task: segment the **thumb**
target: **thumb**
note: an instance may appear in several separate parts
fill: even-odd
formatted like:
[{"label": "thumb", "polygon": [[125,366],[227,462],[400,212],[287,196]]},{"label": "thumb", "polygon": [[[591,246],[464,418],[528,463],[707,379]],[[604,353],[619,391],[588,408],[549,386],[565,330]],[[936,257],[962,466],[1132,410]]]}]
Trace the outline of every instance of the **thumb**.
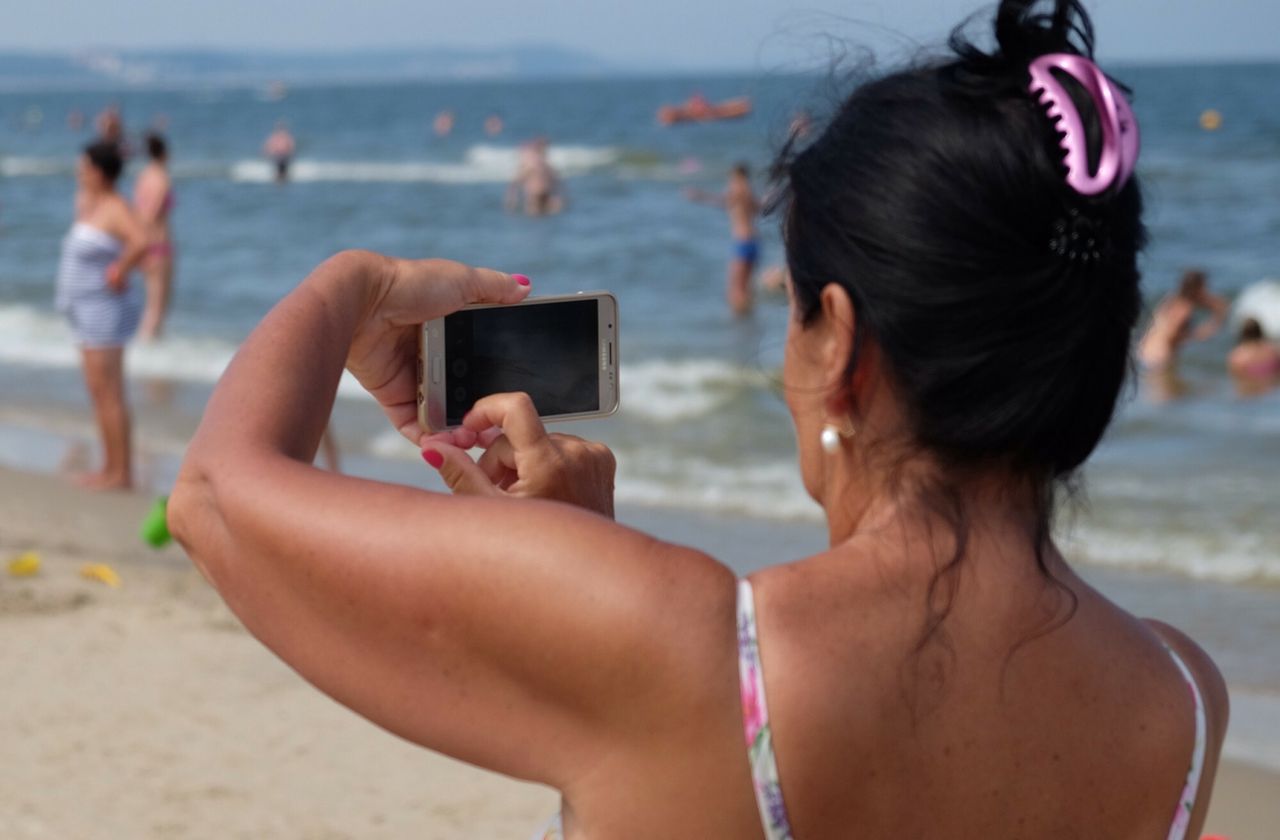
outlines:
[{"label": "thumb", "polygon": [[489,496],[501,495],[502,491],[491,481],[480,466],[464,451],[456,447],[436,441],[430,441],[422,451],[422,457],[427,464],[437,470],[451,491],[458,495]]},{"label": "thumb", "polygon": [[466,293],[468,303],[513,304],[522,301],[530,293],[531,283],[528,277],[522,274],[509,274],[487,269],[478,268],[471,271],[469,288]]}]

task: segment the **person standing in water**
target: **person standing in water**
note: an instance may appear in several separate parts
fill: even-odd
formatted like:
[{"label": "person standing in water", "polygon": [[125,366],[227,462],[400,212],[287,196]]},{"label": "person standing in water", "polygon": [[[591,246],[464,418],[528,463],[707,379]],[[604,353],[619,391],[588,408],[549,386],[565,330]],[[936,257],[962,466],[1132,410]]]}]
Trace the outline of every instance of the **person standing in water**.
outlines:
[{"label": "person standing in water", "polygon": [[[1230,308],[1224,299],[1207,291],[1207,275],[1202,270],[1193,269],[1185,272],[1175,293],[1164,298],[1155,309],[1150,326],[1140,344],[1139,359],[1148,370],[1157,371],[1175,368],[1180,348],[1188,341],[1204,341],[1214,336],[1224,324]],[[1194,320],[1201,311],[1209,313],[1210,319],[1196,327]]]},{"label": "person standing in water", "polygon": [[[104,108],[95,118],[94,126],[99,140],[117,145],[124,153],[125,141],[125,132],[121,112],[118,105],[111,103]],[[127,153],[123,156],[127,157]]]},{"label": "person standing in water", "polygon": [[84,376],[103,444],[104,466],[99,472],[82,475],[77,482],[93,489],[124,489],[132,486],[131,428],[125,389],[124,347],[138,329],[144,304],[141,288],[129,285],[129,273],[143,258],[148,242],[146,230],[114,187],[124,167],[120,151],[115,143],[98,141],[86,147],[78,163],[74,223],[63,240],[57,275],[56,306],[68,321],[79,346]]},{"label": "person standing in water", "polygon": [[508,189],[505,201],[506,208],[510,212],[517,209],[522,192],[524,201],[524,212],[530,216],[554,215],[563,211],[565,203],[559,175],[549,161],[548,153],[549,143],[545,137],[539,137],[522,147],[517,172]]},{"label": "person standing in water", "polygon": [[149,132],[145,139],[149,162],[138,177],[134,193],[134,207],[146,229],[148,240],[147,252],[142,264],[146,283],[146,305],[139,334],[145,341],[160,338],[171,298],[174,263],[174,250],[169,222],[169,216],[174,204],[171,179],[167,167],[168,154],[166,141],[159,133]]},{"label": "person standing in water", "polygon": [[264,154],[273,161],[275,168],[275,179],[277,183],[285,183],[288,179],[289,169],[292,158],[296,150],[296,143],[285,122],[280,119],[265,142],[263,149]]},{"label": "person standing in water", "polygon": [[694,189],[687,190],[686,195],[693,201],[723,208],[727,211],[733,241],[727,275],[726,298],[731,310],[737,315],[745,315],[752,308],[752,280],[760,253],[756,224],[761,207],[751,185],[749,166],[741,161],[732,168],[725,194],[719,196]]}]

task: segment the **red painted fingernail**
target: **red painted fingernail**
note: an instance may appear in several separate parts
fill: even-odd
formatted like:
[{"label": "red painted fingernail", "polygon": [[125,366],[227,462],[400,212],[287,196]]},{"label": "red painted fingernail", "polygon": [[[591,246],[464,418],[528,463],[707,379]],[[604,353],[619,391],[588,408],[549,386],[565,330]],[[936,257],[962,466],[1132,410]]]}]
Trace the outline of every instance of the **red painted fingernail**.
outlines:
[{"label": "red painted fingernail", "polygon": [[520,274],[515,274],[511,276],[516,280],[519,285],[526,286],[530,286],[531,282],[530,278],[524,275]]},{"label": "red painted fingernail", "polygon": [[444,456],[436,450],[427,449],[422,451],[422,456],[425,462],[433,468],[438,470],[443,466],[444,460]]}]

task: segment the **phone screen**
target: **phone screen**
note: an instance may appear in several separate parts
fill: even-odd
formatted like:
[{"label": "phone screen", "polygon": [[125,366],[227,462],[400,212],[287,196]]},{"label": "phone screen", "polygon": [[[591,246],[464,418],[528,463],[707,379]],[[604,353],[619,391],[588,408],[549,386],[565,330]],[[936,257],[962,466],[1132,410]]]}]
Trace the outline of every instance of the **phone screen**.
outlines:
[{"label": "phone screen", "polygon": [[600,359],[598,301],[588,300],[459,311],[445,318],[445,412],[448,425],[457,425],[478,399],[496,393],[523,391],[529,394],[540,416],[594,412],[600,410]]}]

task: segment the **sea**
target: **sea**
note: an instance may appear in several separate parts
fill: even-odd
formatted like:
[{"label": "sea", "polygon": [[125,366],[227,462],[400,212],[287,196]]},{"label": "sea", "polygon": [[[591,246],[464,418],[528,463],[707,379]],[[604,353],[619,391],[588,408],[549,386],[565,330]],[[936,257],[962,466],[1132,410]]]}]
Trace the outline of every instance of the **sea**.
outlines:
[{"label": "sea", "polygon": [[[732,318],[722,296],[730,239],[723,213],[685,200],[683,188],[718,189],[735,161],[749,162],[763,191],[766,171],[798,109],[829,113],[842,89],[830,76],[742,76],[294,85],[286,90],[252,85],[0,91],[0,464],[45,471],[85,455],[94,438],[74,345],[51,302],[59,244],[71,221],[74,162],[96,112],[111,102],[120,106],[131,138],[155,123],[166,126],[175,183],[176,293],[167,335],[157,343],[130,348],[128,359],[142,479],[157,494],[167,487],[210,390],[238,345],[266,312],[319,262],[341,248],[363,247],[405,257],[445,257],[530,275],[539,294],[608,289],[620,300],[621,411],[612,419],[575,424],[571,431],[607,441],[619,457],[618,501],[660,524],[666,512],[821,532],[821,513],[800,485],[779,375],[787,317],[785,300],[764,296],[750,318]],[[1233,680],[1280,698],[1280,394],[1237,397],[1223,367],[1234,333],[1230,328],[1184,352],[1184,396],[1164,402],[1136,379],[1060,525],[1072,559],[1141,593],[1173,585],[1182,596],[1248,617],[1248,631],[1233,630],[1231,649],[1247,662]],[[1145,141],[1139,171],[1146,190],[1151,245],[1142,261],[1146,302],[1154,305],[1193,265],[1209,272],[1212,289],[1233,301],[1256,282],[1280,274],[1280,65],[1115,67],[1132,90]],[[371,476],[429,484],[417,451],[397,436],[354,382],[343,381],[332,423],[346,469]],[[503,212],[503,198],[522,140],[548,136],[552,162],[565,177],[569,209],[555,218],[532,219]],[[682,101],[696,90],[713,100],[750,95],[756,108],[746,120],[664,128],[654,118],[660,104]],[[266,135],[283,118],[300,143],[291,183],[278,186],[259,150]],[[784,261],[776,218],[763,223],[763,265]],[[449,137],[434,136],[432,117],[448,108],[457,118]],[[492,113],[502,116],[504,131],[488,137],[481,126]],[[1221,114],[1221,128],[1205,131],[1200,118],[1210,108]],[[136,161],[122,183],[130,191]]]}]

